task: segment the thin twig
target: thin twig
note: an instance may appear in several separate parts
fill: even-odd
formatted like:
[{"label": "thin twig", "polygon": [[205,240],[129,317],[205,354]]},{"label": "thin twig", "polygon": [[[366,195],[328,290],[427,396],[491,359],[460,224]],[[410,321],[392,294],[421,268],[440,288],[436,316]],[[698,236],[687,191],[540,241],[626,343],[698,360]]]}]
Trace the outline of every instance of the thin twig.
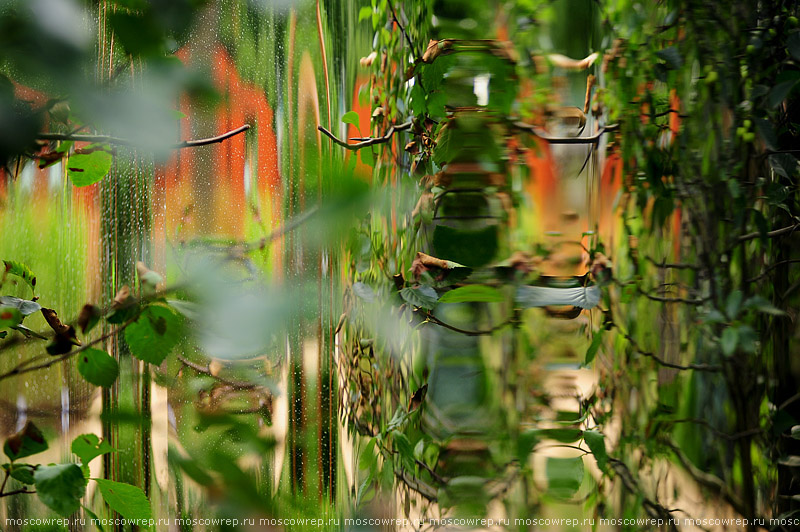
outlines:
[{"label": "thin twig", "polygon": [[313,217],[319,210],[319,206],[314,206],[297,215],[272,231],[267,235],[255,242],[251,243],[245,245],[245,252],[251,251],[257,249],[262,250],[266,247],[268,243],[282,236],[287,233],[292,231]]},{"label": "thin twig", "polygon": [[138,319],[139,315],[130,319],[118,327],[113,329],[107,333],[75,350],[55,357],[45,363],[33,366],[26,366],[24,362],[7,372],[0,375],[0,381],[16,376],[41,369],[45,369],[74,356],[101,342],[106,340],[122,331]]},{"label": "thin twig", "polygon": [[644,290],[637,285],[637,291],[642,295],[651,300],[659,302],[668,303],[679,303],[695,305],[701,305],[705,302],[709,300],[710,298],[689,299],[685,298],[675,297],[665,297],[653,295]]},{"label": "thin twig", "polygon": [[[794,224],[796,225],[786,227],[768,232],[764,234],[764,238],[772,238],[783,235],[787,233],[791,233],[800,228],[800,224]],[[763,235],[759,232],[755,232],[742,235],[738,239],[739,242],[742,242],[758,238],[759,238]]]},{"label": "thin twig", "polygon": [[37,492],[34,490],[27,490],[26,488],[22,488],[14,491],[12,491],[5,493],[0,493],[0,497],[5,497],[14,495],[19,494],[34,494]]},{"label": "thin twig", "polygon": [[705,364],[697,364],[681,365],[668,362],[653,353],[642,350],[636,341],[627,333],[618,328],[623,337],[628,340],[635,351],[644,356],[652,359],[662,366],[679,370],[692,370],[712,372],[716,372],[721,370],[720,366]]},{"label": "thin twig", "polygon": [[780,261],[769,266],[760,274],[745,281],[747,283],[751,283],[757,281],[766,276],[769,272],[782,265],[793,263],[797,263],[800,262],[800,259],[793,259],[787,260]]},{"label": "thin twig", "polygon": [[221,383],[239,390],[251,390],[261,388],[259,385],[251,382],[233,381],[215,374],[211,371],[210,366],[204,366],[190,361],[181,355],[176,355],[177,359],[185,366],[201,374],[209,376]]},{"label": "thin twig", "polygon": [[696,467],[676,444],[669,440],[664,439],[664,444],[669,447],[678,459],[683,467],[695,481],[707,488],[714,490],[741,515],[748,515],[743,502],[735,494],[731,492],[727,484],[719,478],[714,475],[705,472]]},{"label": "thin twig", "polygon": [[380,137],[370,138],[354,144],[351,144],[338,138],[328,130],[322,126],[318,126],[318,130],[333,140],[333,142],[349,150],[358,150],[362,148],[384,143],[388,142],[396,131],[401,131],[409,129],[413,123],[410,121],[397,125],[391,125],[385,134]]},{"label": "thin twig", "polygon": [[[125,146],[141,146],[142,143],[133,140],[104,135],[63,134],[53,133],[41,133],[37,135],[37,139],[42,140],[75,141],[83,142],[104,143]],[[221,142],[246,131],[251,127],[248,123],[235,129],[214,137],[192,140],[183,141],[169,146],[169,149],[181,149],[202,146]]]},{"label": "thin twig", "polygon": [[554,137],[548,136],[546,132],[536,126],[517,121],[513,125],[517,128],[534,135],[552,144],[597,144],[602,136],[605,132],[614,131],[619,128],[619,124],[614,124],[600,127],[597,133],[591,136],[581,137]]},{"label": "thin twig", "polygon": [[647,260],[657,267],[663,269],[684,269],[699,270],[700,266],[692,264],[684,263],[667,263],[664,261],[660,262],[656,262],[653,258],[649,256],[644,256]]},{"label": "thin twig", "polygon": [[399,470],[395,470],[395,476],[406,484],[405,485],[431,502],[437,502],[437,491],[433,487],[422,481],[413,477],[409,477],[404,471]]},{"label": "thin twig", "polygon": [[412,42],[404,27],[399,20],[396,13],[395,9],[391,0],[388,0],[388,4],[390,8],[393,18],[395,22],[401,31],[407,42],[414,58],[418,63],[419,57],[417,51]]},{"label": "thin twig", "polygon": [[733,434],[727,433],[718,429],[706,420],[694,418],[686,418],[684,419],[669,420],[668,422],[672,424],[683,423],[694,423],[705,427],[716,435],[729,441],[734,441],[745,437],[754,436],[763,433],[763,429],[759,427],[754,428]]},{"label": "thin twig", "polygon": [[[496,331],[501,329],[512,323],[513,319],[509,319],[489,329],[483,330],[467,330],[456,327],[440,320],[427,310],[424,314],[426,321],[464,335],[471,336],[479,336],[490,335]],[[415,307],[419,310],[422,310],[418,307]]]}]

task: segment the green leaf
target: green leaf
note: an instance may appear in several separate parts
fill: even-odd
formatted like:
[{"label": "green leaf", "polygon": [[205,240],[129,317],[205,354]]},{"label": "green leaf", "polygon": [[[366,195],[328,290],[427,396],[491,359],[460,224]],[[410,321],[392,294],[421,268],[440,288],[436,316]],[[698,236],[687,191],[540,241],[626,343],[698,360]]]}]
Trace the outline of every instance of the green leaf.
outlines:
[{"label": "green leaf", "polygon": [[350,124],[359,127],[359,115],[354,111],[350,111],[345,113],[341,119],[343,123]]},{"label": "green leaf", "polygon": [[774,306],[765,298],[761,296],[753,296],[746,301],[744,305],[747,308],[751,308],[763,313],[775,316],[786,316],[787,313]]},{"label": "green leaf", "polygon": [[42,307],[37,302],[10,296],[0,296],[0,304],[4,307],[13,307],[18,309],[23,316],[27,316],[36,312],[40,311]]},{"label": "green leaf", "polygon": [[726,303],[726,314],[729,319],[733,320],[738,316],[739,312],[743,298],[743,294],[740,290],[735,290],[729,294]]},{"label": "green leaf", "polygon": [[96,482],[105,501],[111,509],[115,511],[127,519],[136,520],[147,520],[151,519],[152,515],[150,504],[143,491],[136,486],[104,479],[94,479]]},{"label": "green leaf", "polygon": [[0,329],[4,329],[12,327],[15,327],[21,323],[23,316],[19,309],[9,306],[0,306]]},{"label": "green leaf", "polygon": [[119,373],[118,363],[114,358],[104,351],[92,348],[88,348],[81,353],[78,362],[78,370],[85,380],[94,385],[105,387],[110,387],[115,381]]},{"label": "green leaf", "polygon": [[168,308],[157,305],[150,305],[142,312],[136,322],[128,326],[125,331],[125,337],[132,354],[139,359],[159,366],[178,342],[181,336],[181,323],[177,315]]},{"label": "green leaf", "polygon": [[445,293],[439,298],[439,302],[444,303],[475,302],[503,302],[505,298],[500,290],[496,288],[484,285],[477,284],[460,287]]},{"label": "green leaf", "polygon": [[586,367],[593,361],[598,351],[601,346],[603,341],[603,336],[606,329],[602,329],[594,333],[590,346],[587,350],[585,357],[584,364]]},{"label": "green leaf", "polygon": [[370,286],[362,282],[357,282],[353,284],[353,292],[360,298],[365,301],[369,303],[373,302],[375,298],[375,294]]},{"label": "green leaf", "polygon": [[85,506],[82,506],[84,510],[91,520],[93,525],[95,525],[100,532],[104,532],[104,528],[102,526],[102,522],[98,516],[91,510]]},{"label": "green leaf", "polygon": [[787,48],[790,53],[794,59],[800,61],[800,32],[795,32],[788,37],[787,42]]},{"label": "green leaf", "polygon": [[520,434],[517,440],[517,457],[520,464],[525,464],[528,456],[539,441],[539,435],[538,431],[534,429],[525,431]]},{"label": "green leaf", "polygon": [[3,262],[7,273],[21,278],[31,287],[32,291],[35,291],[36,281],[36,276],[28,266],[20,262],[3,260]]},{"label": "green leaf", "polygon": [[546,475],[548,482],[549,491],[559,497],[568,498],[574,495],[578,490],[582,483],[584,475],[584,467],[582,457],[570,458],[547,457],[546,466]]},{"label": "green leaf", "polygon": [[371,147],[367,147],[359,150],[362,162],[367,165],[371,167],[375,165],[375,156],[373,152]]},{"label": "green leaf", "polygon": [[376,442],[375,438],[371,438],[359,455],[359,469],[366,470],[370,470],[377,463],[377,459],[375,453],[374,455],[374,450]]},{"label": "green leaf", "polygon": [[608,461],[608,457],[605,445],[604,435],[601,433],[593,430],[583,432],[584,440],[596,459],[598,467],[604,472]]},{"label": "green leaf", "polygon": [[102,150],[98,150],[90,153],[76,154],[69,157],[67,166],[68,170],[68,175],[75,186],[79,187],[91,185],[100,181],[107,175],[111,168],[113,159],[111,154]]},{"label": "green leaf", "polygon": [[75,464],[59,464],[55,465],[39,466],[34,473],[35,486],[38,497],[46,505],[58,514],[65,517],[70,515],[80,508],[80,498],[85,494],[85,480],[80,468]]},{"label": "green leaf", "polygon": [[571,443],[579,441],[581,439],[583,431],[581,429],[573,428],[552,428],[548,429],[533,429],[539,439],[551,439],[563,443]]},{"label": "green leaf", "polygon": [[20,482],[27,485],[33,485],[35,481],[33,476],[34,466],[27,464],[9,464],[2,464],[2,468],[9,473],[11,477]]},{"label": "green leaf", "polygon": [[31,421],[27,421],[22,430],[8,438],[4,445],[4,452],[12,461],[42,452],[49,447],[41,431]]},{"label": "green leaf", "polygon": [[438,298],[436,291],[432,287],[426,286],[421,286],[414,288],[408,287],[404,288],[400,291],[400,295],[405,301],[414,306],[429,309],[429,310],[433,309],[437,302]]},{"label": "green leaf", "polygon": [[796,425],[791,428],[791,436],[793,439],[800,440],[800,425]]},{"label": "green leaf", "polygon": [[683,65],[683,60],[678,50],[673,46],[657,51],[656,56],[665,61],[668,68],[673,70],[678,69]]},{"label": "green leaf", "polygon": [[358,21],[360,22],[364,20],[369,17],[372,13],[372,8],[369,6],[363,6],[359,11]]},{"label": "green leaf", "polygon": [[723,353],[727,356],[731,356],[735,351],[737,346],[738,340],[738,328],[734,327],[728,327],[722,333],[720,342]]},{"label": "green leaf", "polygon": [[82,464],[86,465],[92,460],[97,457],[107,453],[117,451],[111,445],[94,434],[82,434],[75,438],[72,443],[71,448],[72,452],[79,457]]},{"label": "green leaf", "polygon": [[411,88],[411,105],[412,113],[417,117],[421,117],[427,111],[426,96],[425,92],[420,85],[417,83]]},{"label": "green leaf", "polygon": [[798,79],[792,79],[776,84],[770,91],[768,97],[768,107],[776,107],[782,103],[786,98],[797,83]]},{"label": "green leaf", "polygon": [[781,154],[775,154],[769,155],[768,160],[771,169],[777,174],[787,178],[793,178],[794,175],[797,169],[797,160],[793,155],[786,153]]}]

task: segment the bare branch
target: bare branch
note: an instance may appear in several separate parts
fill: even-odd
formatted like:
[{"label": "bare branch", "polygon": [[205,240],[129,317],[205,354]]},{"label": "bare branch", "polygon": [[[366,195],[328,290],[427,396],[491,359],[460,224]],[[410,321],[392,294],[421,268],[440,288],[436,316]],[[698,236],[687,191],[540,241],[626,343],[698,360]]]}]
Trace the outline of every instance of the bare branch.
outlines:
[{"label": "bare branch", "polygon": [[720,366],[705,364],[697,364],[681,365],[668,362],[664,360],[655,354],[641,349],[637,342],[627,333],[618,328],[623,337],[628,340],[635,351],[644,356],[652,359],[662,366],[679,370],[692,370],[712,372],[716,372],[722,369]]},{"label": "bare branch", "polygon": [[[42,140],[74,141],[100,143],[104,143],[125,146],[140,146],[142,143],[127,139],[112,136],[100,135],[70,134],[47,133],[41,133],[37,135],[37,139]],[[169,149],[181,149],[202,146],[221,142],[246,131],[251,127],[248,123],[235,129],[214,137],[192,140],[183,141],[169,146]]]},{"label": "bare branch", "polygon": [[390,8],[393,18],[395,22],[401,31],[407,42],[414,58],[418,63],[419,57],[417,51],[408,35],[406,30],[399,20],[396,13],[395,9],[391,0],[388,0],[388,4]]},{"label": "bare branch", "polygon": [[[501,329],[512,323],[513,319],[511,318],[489,329],[483,330],[467,330],[458,328],[443,321],[436,317],[429,311],[425,311],[424,314],[426,321],[464,335],[471,336],[479,336],[490,335],[496,331]],[[414,307],[418,310],[423,310],[419,307]]]},{"label": "bare branch", "polygon": [[[800,228],[800,224],[794,224],[796,225],[786,227],[768,232],[763,235],[767,238],[772,238],[784,235],[784,234],[791,233]],[[738,238],[738,242],[742,242],[762,237],[760,232],[747,233],[749,234],[742,235]]]},{"label": "bare branch", "polygon": [[47,368],[72,357],[108,339],[122,331],[138,319],[139,315],[135,316],[118,327],[113,329],[107,333],[77,349],[64,354],[53,357],[47,362],[32,366],[27,366],[27,361],[19,364],[9,371],[0,375],[0,381],[16,376],[38,370]]},{"label": "bare branch", "polygon": [[695,481],[707,488],[711,489],[717,493],[737,511],[740,515],[748,515],[743,502],[737,495],[731,492],[727,484],[722,480],[714,475],[705,472],[696,467],[688,458],[678,446],[669,440],[665,440],[665,444],[669,447],[678,459],[683,467]]},{"label": "bare branch", "polygon": [[409,129],[413,123],[410,121],[397,125],[391,125],[385,134],[381,137],[369,138],[353,144],[351,144],[338,138],[328,130],[322,126],[318,126],[318,130],[333,140],[333,142],[349,150],[358,150],[362,148],[384,143],[388,142],[396,131],[401,131]]},{"label": "bare branch", "polygon": [[516,128],[534,135],[552,144],[597,144],[602,136],[605,132],[614,131],[619,129],[619,124],[614,124],[601,127],[595,135],[583,137],[552,137],[539,127],[518,121],[513,124]]},{"label": "bare branch", "polygon": [[667,263],[663,261],[659,263],[649,256],[644,257],[655,266],[662,269],[684,269],[699,270],[700,266],[692,264],[684,263]]},{"label": "bare branch", "polygon": [[250,390],[263,388],[257,384],[251,382],[233,381],[215,374],[208,365],[204,366],[190,361],[181,355],[176,355],[178,360],[185,366],[190,368],[198,373],[209,376],[221,383],[239,390]]},{"label": "bare branch", "polygon": [[749,279],[744,282],[751,283],[757,281],[766,276],[773,270],[779,266],[792,263],[796,263],[800,262],[800,259],[793,259],[787,260],[780,261],[769,266],[758,275]]}]

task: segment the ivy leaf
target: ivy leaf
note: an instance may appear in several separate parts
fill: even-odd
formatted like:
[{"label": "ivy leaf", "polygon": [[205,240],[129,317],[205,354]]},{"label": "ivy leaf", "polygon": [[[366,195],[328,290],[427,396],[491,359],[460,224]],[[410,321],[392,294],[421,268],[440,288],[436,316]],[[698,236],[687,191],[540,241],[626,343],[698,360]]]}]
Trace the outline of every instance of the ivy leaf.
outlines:
[{"label": "ivy leaf", "polygon": [[41,431],[31,421],[27,421],[25,425],[21,431],[9,437],[4,444],[4,452],[12,461],[45,451],[49,447]]},{"label": "ivy leaf", "polygon": [[80,498],[85,494],[85,482],[80,467],[75,464],[59,464],[55,465],[39,466],[34,473],[35,486],[38,497],[46,505],[58,514],[65,517],[70,515],[80,508]]},{"label": "ivy leaf", "polygon": [[177,315],[167,308],[159,305],[150,305],[140,315],[137,321],[128,326],[125,331],[125,338],[132,353],[136,358],[156,365],[160,365],[178,342],[181,336],[181,323]]},{"label": "ivy leaf", "polygon": [[75,438],[71,445],[72,452],[79,457],[81,464],[86,465],[92,460],[97,457],[117,450],[108,443],[108,442],[99,438],[94,434],[82,434]]},{"label": "ivy leaf", "polygon": [[728,327],[722,333],[720,342],[723,353],[727,356],[731,356],[735,352],[737,344],[739,339],[738,328],[734,327]]},{"label": "ivy leaf", "polygon": [[505,298],[500,290],[496,288],[484,285],[477,284],[460,287],[445,293],[439,298],[439,302],[444,303],[475,302],[503,302]]},{"label": "ivy leaf", "polygon": [[358,128],[359,126],[359,115],[354,111],[350,111],[345,113],[342,118],[342,122],[346,124],[350,124]]},{"label": "ivy leaf", "polygon": [[75,186],[80,187],[91,185],[100,181],[108,174],[112,166],[113,158],[111,154],[102,150],[97,150],[89,153],[73,154],[68,160],[67,168],[69,177]]},{"label": "ivy leaf", "polygon": [[7,273],[21,278],[31,287],[32,291],[35,291],[36,281],[36,277],[32,270],[26,265],[20,262],[4,260],[5,269]]},{"label": "ivy leaf", "polygon": [[559,497],[568,498],[575,494],[581,486],[584,475],[584,467],[582,457],[570,458],[547,457],[546,466],[546,475],[548,482],[549,491]]},{"label": "ivy leaf", "polygon": [[80,354],[78,365],[78,370],[85,380],[94,385],[105,387],[110,387],[115,381],[119,373],[119,369],[117,361],[110,355],[104,351],[92,348],[88,348]]},{"label": "ivy leaf", "polygon": [[104,479],[94,479],[97,483],[103,498],[110,508],[118,513],[127,519],[134,520],[148,520],[152,518],[152,513],[149,501],[141,489],[132,485]]},{"label": "ivy leaf", "polygon": [[583,432],[584,440],[596,459],[598,467],[603,471],[606,471],[606,466],[608,461],[608,457],[605,445],[604,435],[598,431],[592,430]]},{"label": "ivy leaf", "polygon": [[414,288],[408,287],[402,289],[400,292],[401,297],[408,303],[414,306],[428,309],[429,310],[433,309],[437,302],[438,296],[435,290],[429,286],[422,286]]}]

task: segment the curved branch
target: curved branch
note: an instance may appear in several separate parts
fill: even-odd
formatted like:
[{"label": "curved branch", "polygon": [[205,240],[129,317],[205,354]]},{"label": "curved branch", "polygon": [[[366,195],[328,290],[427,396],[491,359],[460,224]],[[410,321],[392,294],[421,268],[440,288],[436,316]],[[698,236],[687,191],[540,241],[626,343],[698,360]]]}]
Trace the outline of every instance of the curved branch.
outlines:
[{"label": "curved branch", "polygon": [[[103,135],[68,134],[48,133],[41,133],[37,135],[37,139],[42,140],[74,141],[100,143],[104,143],[125,146],[138,146],[142,144],[129,139]],[[181,149],[202,146],[221,142],[246,131],[251,127],[248,123],[235,129],[214,137],[192,140],[183,141],[169,146],[170,149]]]},{"label": "curved branch", "polygon": [[385,134],[381,137],[369,138],[353,144],[347,142],[340,139],[328,130],[322,126],[318,126],[318,130],[333,140],[333,142],[349,150],[358,150],[362,148],[384,143],[388,142],[396,131],[401,131],[409,129],[413,123],[410,121],[397,125],[391,125]]},{"label": "curved branch", "polygon": [[[794,224],[796,225],[784,227],[776,230],[770,231],[763,235],[767,238],[772,238],[783,235],[787,233],[791,233],[796,230],[800,229],[800,224]],[[742,242],[762,237],[760,232],[754,232],[742,235],[738,238],[738,242]]]},{"label": "curved branch", "polygon": [[41,369],[45,369],[70,358],[90,348],[99,343],[108,339],[122,331],[138,319],[139,313],[135,317],[130,319],[118,327],[113,329],[107,333],[77,349],[64,354],[53,357],[47,362],[32,366],[27,366],[26,361],[19,364],[7,372],[0,375],[0,381],[16,376]]},{"label": "curved branch", "polygon": [[183,365],[190,368],[198,373],[211,377],[222,384],[229,386],[232,388],[240,390],[250,390],[263,388],[256,383],[239,381],[234,381],[217,375],[211,370],[210,366],[205,366],[192,362],[179,354],[175,356],[181,363]]},{"label": "curved branch", "polygon": [[544,130],[536,126],[517,121],[512,124],[516,127],[521,130],[534,135],[552,144],[597,144],[604,133],[619,129],[619,125],[615,124],[603,126],[599,129],[597,133],[591,136],[583,137],[554,137],[548,136]]},{"label": "curved branch", "polygon": [[705,364],[697,364],[681,365],[669,362],[664,360],[655,354],[641,349],[637,342],[627,333],[623,331],[617,326],[618,329],[625,339],[628,340],[635,351],[644,356],[652,359],[662,366],[679,370],[692,370],[712,372],[716,372],[722,370],[721,366]]}]

